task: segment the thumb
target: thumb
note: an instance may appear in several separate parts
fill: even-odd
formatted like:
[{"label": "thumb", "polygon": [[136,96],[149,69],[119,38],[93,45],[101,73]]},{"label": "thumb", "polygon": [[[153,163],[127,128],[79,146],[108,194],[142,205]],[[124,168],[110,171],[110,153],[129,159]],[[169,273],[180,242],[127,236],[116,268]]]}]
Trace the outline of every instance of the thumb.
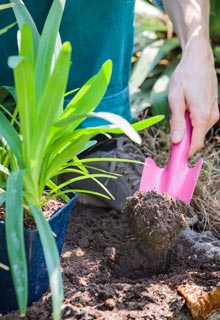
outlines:
[{"label": "thumb", "polygon": [[170,131],[171,138],[171,142],[174,143],[178,143],[182,140],[185,130],[186,126],[185,115],[185,108],[178,107],[176,104],[176,107],[173,109],[171,109]]}]

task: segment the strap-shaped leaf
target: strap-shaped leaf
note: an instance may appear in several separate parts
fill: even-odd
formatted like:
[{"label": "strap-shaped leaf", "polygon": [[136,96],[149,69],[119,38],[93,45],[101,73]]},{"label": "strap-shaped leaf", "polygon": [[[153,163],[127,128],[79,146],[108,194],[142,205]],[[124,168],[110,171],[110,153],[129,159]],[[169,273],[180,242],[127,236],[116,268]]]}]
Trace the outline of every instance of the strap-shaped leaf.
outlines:
[{"label": "strap-shaped leaf", "polygon": [[79,91],[67,106],[62,115],[60,119],[56,124],[58,126],[65,125],[70,122],[71,116],[73,116],[74,120],[74,124],[71,125],[72,130],[78,127],[80,123],[84,120],[83,118],[75,119],[76,114],[86,114],[94,110],[97,106],[103,97],[106,91],[109,82],[111,77],[112,67],[112,62],[108,59],[102,66],[98,73],[93,77],[89,80],[87,82]]},{"label": "strap-shaped leaf", "polygon": [[38,106],[38,114],[37,116],[38,124],[35,128],[33,135],[32,140],[31,152],[38,169],[41,165],[44,149],[47,144],[47,140],[50,129],[53,124],[55,118],[57,113],[57,109],[62,101],[67,81],[70,63],[71,48],[70,43],[66,42],[63,46],[59,56],[55,64],[53,71],[43,92]]},{"label": "strap-shaped leaf", "polygon": [[53,157],[51,157],[50,161],[46,162],[47,163],[47,167],[45,168],[43,163],[42,170],[41,180],[43,178],[44,182],[56,175],[57,171],[64,165],[74,156],[79,153],[88,142],[90,138],[86,133],[83,136],[79,135],[78,138],[70,139],[69,138],[69,143],[66,143],[66,145],[62,152],[58,153],[53,153]]},{"label": "strap-shaped leaf", "polygon": [[173,63],[168,67],[165,70],[157,80],[154,85],[151,91],[150,102],[151,100],[151,105],[153,106],[152,111],[153,115],[164,115],[165,117],[164,121],[162,121],[159,125],[159,127],[163,127],[167,129],[168,131],[169,127],[169,122],[168,124],[169,116],[169,112],[167,96],[168,96],[168,86],[170,79],[171,76],[177,65],[179,61],[177,58],[174,63]]},{"label": "strap-shaped leaf", "polygon": [[179,42],[177,38],[172,38],[170,39],[162,40],[158,40],[147,46],[143,51],[140,58],[139,59],[134,67],[130,78],[130,82],[129,84],[130,88],[130,92],[131,94],[135,92],[137,88],[139,88],[146,78],[154,68],[156,66],[160,59],[161,59],[169,52],[175,48],[179,45]]},{"label": "strap-shaped leaf", "polygon": [[0,30],[0,35],[4,34],[5,33],[10,29],[14,27],[16,24],[16,22],[12,23],[9,25],[1,29]]},{"label": "strap-shaped leaf", "polygon": [[23,177],[24,171],[19,170],[11,173],[7,181],[5,198],[6,210],[6,218],[5,222],[7,247],[11,271],[16,294],[17,301],[19,309],[21,315],[25,315],[27,306],[27,294],[28,290],[27,279],[27,271],[25,249],[24,239],[23,220]]},{"label": "strap-shaped leaf", "polygon": [[36,93],[37,101],[40,96],[47,82],[51,72],[53,61],[53,56],[55,51],[55,47],[59,30],[59,28],[66,0],[53,0],[51,7],[46,20],[40,40],[37,54],[36,67]]},{"label": "strap-shaped leaf", "polygon": [[33,39],[30,26],[28,24],[24,24],[21,30],[21,39],[20,50],[19,55],[26,58],[34,67],[34,54]]},{"label": "strap-shaped leaf", "polygon": [[16,89],[20,123],[20,127],[22,134],[23,142],[24,148],[23,146],[24,162],[26,163],[30,160],[31,156],[30,154],[32,142],[31,139],[32,135],[32,131],[35,125],[36,119],[35,89],[34,76],[34,55],[32,45],[32,39],[29,27],[25,24],[22,29],[21,36],[21,52],[23,56],[10,57],[9,62],[9,66],[14,69],[14,74]]},{"label": "strap-shaped leaf", "polygon": [[91,113],[92,116],[100,118],[105,120],[115,125],[121,129],[128,137],[136,143],[139,144],[141,144],[141,138],[137,132],[137,131],[133,129],[133,128],[127,120],[116,114],[111,113],[107,112],[95,112]]},{"label": "strap-shaped leaf", "polygon": [[42,245],[48,272],[50,287],[51,292],[52,296],[53,314],[53,320],[61,320],[61,308],[63,300],[63,291],[62,278],[60,268],[60,261],[57,247],[50,227],[48,222],[43,215],[41,209],[35,205],[30,207],[31,211],[35,220],[39,233]]},{"label": "strap-shaped leaf", "polygon": [[10,1],[13,5],[13,10],[20,29],[21,30],[24,24],[28,24],[30,27],[31,28],[34,41],[34,45],[35,51],[36,51],[38,44],[39,38],[39,34],[36,26],[33,19],[30,14],[23,2],[22,0],[10,0]]},{"label": "strap-shaped leaf", "polygon": [[[148,127],[153,125],[163,120],[164,116],[163,115],[160,115],[156,116],[150,117],[134,123],[130,125],[132,126],[134,130],[139,131],[143,130]],[[102,126],[95,128],[97,127],[92,128],[92,127],[87,129],[88,133],[92,136],[91,137],[97,134],[102,133],[118,134],[122,134],[123,132],[123,130],[119,127],[114,126],[116,125],[110,125],[108,126]]]},{"label": "strap-shaped leaf", "polygon": [[13,6],[12,2],[11,4],[0,4],[0,10],[4,10],[12,7]]},{"label": "strap-shaped leaf", "polygon": [[22,144],[19,135],[7,119],[3,114],[4,113],[0,112],[0,134],[7,142],[12,151],[17,159],[19,165],[22,169],[24,167],[23,163],[22,154]]},{"label": "strap-shaped leaf", "polygon": [[[24,157],[24,162],[29,161],[31,156],[30,154],[32,142],[31,140],[32,134],[36,120],[36,114],[35,95],[34,72],[34,67],[32,62],[25,58],[21,59],[19,63],[15,65],[14,72],[15,81],[17,96],[20,124],[22,135],[24,147],[23,151]],[[15,63],[18,57],[11,57],[10,62],[10,67],[12,64],[12,58],[15,58]],[[26,28],[22,30],[25,31]]]}]

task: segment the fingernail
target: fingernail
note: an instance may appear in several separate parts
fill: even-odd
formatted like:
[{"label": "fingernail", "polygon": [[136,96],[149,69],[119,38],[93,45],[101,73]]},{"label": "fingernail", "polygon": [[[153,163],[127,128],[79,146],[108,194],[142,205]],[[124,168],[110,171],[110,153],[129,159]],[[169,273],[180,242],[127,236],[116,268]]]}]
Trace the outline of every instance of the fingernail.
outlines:
[{"label": "fingernail", "polygon": [[181,131],[177,130],[174,130],[171,134],[171,139],[173,143],[176,143],[180,142],[182,138]]}]

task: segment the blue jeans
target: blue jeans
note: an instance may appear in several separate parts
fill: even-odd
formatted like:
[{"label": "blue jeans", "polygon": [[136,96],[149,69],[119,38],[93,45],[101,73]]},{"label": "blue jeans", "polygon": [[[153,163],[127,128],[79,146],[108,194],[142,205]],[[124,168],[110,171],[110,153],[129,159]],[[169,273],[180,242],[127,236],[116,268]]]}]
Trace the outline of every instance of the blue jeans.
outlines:
[{"label": "blue jeans", "polygon": [[[92,76],[97,72],[105,60],[111,59],[113,63],[113,71],[111,80],[105,96],[95,111],[106,111],[118,114],[130,121],[131,117],[130,112],[128,84],[133,46],[134,16],[134,8],[135,0],[111,0],[107,1],[93,0],[67,0],[61,25],[60,32],[62,41],[70,41],[72,46],[72,65],[70,71],[67,90],[71,90],[80,87]],[[16,28],[13,28],[0,37],[0,85],[13,85],[13,76],[11,71],[7,65],[7,57],[17,53]],[[51,4],[52,0],[23,0],[31,14],[40,32],[41,32],[43,25]],[[0,12],[0,29],[16,20],[11,9],[6,10]],[[101,125],[103,120],[90,118],[84,122],[84,126]],[[0,0],[0,4],[9,2]]]}]

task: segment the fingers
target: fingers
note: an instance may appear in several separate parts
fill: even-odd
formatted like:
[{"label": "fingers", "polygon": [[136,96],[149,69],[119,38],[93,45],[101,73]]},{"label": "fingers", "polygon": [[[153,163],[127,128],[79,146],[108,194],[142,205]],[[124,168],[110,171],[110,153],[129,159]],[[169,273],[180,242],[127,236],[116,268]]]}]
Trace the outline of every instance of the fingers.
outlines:
[{"label": "fingers", "polygon": [[[172,116],[170,121],[171,143],[178,143],[182,140],[185,130],[185,114],[186,110],[189,110],[192,127],[192,134],[190,147],[189,152],[189,158],[193,156],[196,152],[204,147],[204,143],[205,137],[207,133],[219,119],[219,112],[217,100],[216,98],[215,102],[215,106],[210,106],[208,102],[205,104],[200,103],[199,107],[196,102],[191,101],[189,105],[185,102],[185,98],[181,90],[177,90],[173,88],[171,82],[170,92],[168,98]],[[179,93],[177,96],[177,91]]]},{"label": "fingers", "polygon": [[[204,147],[204,143],[205,137],[207,133],[219,119],[219,111],[217,102],[216,100],[215,107],[211,109],[211,113],[202,113],[200,110],[200,113],[196,114],[191,113],[191,116],[192,120],[191,120],[193,128],[192,132],[191,143],[189,153],[189,157],[191,157],[198,151]],[[208,109],[207,107],[206,110]]]},{"label": "fingers", "polygon": [[175,144],[180,142],[182,140],[185,130],[185,125],[186,127],[185,120],[185,113],[186,109],[185,104],[184,97],[180,90],[177,89],[179,88],[172,87],[172,82],[169,89],[169,92],[168,99],[171,112],[170,128],[171,142]]},{"label": "fingers", "polygon": [[[197,57],[197,61],[190,51],[190,54],[185,51],[184,56],[175,70],[171,78],[168,93],[169,106],[170,106],[172,117],[170,121],[171,139],[171,143],[178,143],[182,140],[185,130],[185,113],[187,109],[189,112],[193,130],[192,131],[191,143],[189,153],[189,157],[190,157],[204,146],[205,136],[210,129],[219,119],[219,112],[217,98],[217,80],[213,62],[210,58],[208,61],[203,57],[203,59]],[[198,63],[199,58],[201,61]]]},{"label": "fingers", "polygon": [[204,141],[206,133],[206,131],[203,126],[197,126],[193,128],[192,134],[190,147],[189,152],[189,158],[193,156],[196,152],[204,147]]}]

